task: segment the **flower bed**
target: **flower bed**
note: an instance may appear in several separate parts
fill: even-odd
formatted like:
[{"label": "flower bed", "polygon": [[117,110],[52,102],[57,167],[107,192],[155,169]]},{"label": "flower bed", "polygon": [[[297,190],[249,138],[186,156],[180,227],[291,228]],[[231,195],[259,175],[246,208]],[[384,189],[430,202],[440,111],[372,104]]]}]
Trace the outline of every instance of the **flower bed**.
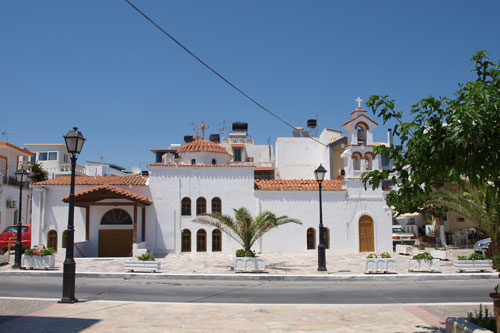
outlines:
[{"label": "flower bed", "polygon": [[379,257],[375,254],[371,254],[367,256],[367,257],[363,259],[364,273],[391,273],[391,272],[395,273],[397,269],[396,266],[396,259],[391,257],[389,253],[385,252]]},{"label": "flower bed", "polygon": [[234,260],[234,271],[237,272],[261,272],[265,270],[266,266],[265,261],[263,258],[257,257],[235,257]]},{"label": "flower bed", "polygon": [[155,272],[159,270],[161,265],[159,261],[156,261],[154,256],[150,253],[146,253],[137,257],[137,260],[125,261],[124,266],[125,270],[135,272],[133,271],[151,272]]},{"label": "flower bed", "polygon": [[21,267],[28,269],[47,269],[55,267],[55,250],[51,248],[46,249],[44,246],[42,249],[36,248],[32,248],[25,250],[25,253],[21,257]]},{"label": "flower bed", "polygon": [[469,271],[487,271],[492,270],[492,261],[485,258],[484,255],[475,253],[468,257],[464,256],[459,256],[458,259],[453,262],[453,266],[460,272]]},{"label": "flower bed", "polygon": [[412,260],[409,260],[409,266],[408,271],[413,272],[441,272],[440,265],[440,259],[434,259],[429,253],[425,252],[414,256]]}]

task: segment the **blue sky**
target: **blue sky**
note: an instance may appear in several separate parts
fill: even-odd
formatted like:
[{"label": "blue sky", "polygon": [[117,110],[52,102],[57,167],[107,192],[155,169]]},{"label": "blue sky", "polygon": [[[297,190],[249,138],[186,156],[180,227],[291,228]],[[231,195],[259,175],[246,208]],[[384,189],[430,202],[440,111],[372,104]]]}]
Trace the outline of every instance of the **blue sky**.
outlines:
[{"label": "blue sky", "polygon": [[[500,1],[281,1],[197,0],[169,1],[133,0],[134,4],[223,75],[269,109],[296,126],[305,126],[307,119],[318,117],[320,128],[340,129],[356,105],[355,98],[360,95],[365,101],[371,94],[387,94],[396,100],[399,108],[405,110],[419,99],[430,95],[451,96],[459,84],[473,78],[471,57],[476,50],[487,50],[496,63],[500,58]],[[142,168],[155,160],[149,148],[165,148],[174,143],[182,143],[183,136],[193,134],[191,123],[203,120],[210,126],[207,133],[215,133],[220,122],[246,121],[256,143],[265,144],[279,136],[290,136],[291,129],[265,113],[224,83],[157,30],[122,0],[75,0],[27,1],[3,1],[0,6],[0,132],[8,132],[9,142],[18,145],[26,143],[63,143],[62,135],[74,126],[78,126],[87,139],[79,161],[103,159],[130,168],[136,165]],[[379,128],[374,139],[385,140],[385,128]]]}]

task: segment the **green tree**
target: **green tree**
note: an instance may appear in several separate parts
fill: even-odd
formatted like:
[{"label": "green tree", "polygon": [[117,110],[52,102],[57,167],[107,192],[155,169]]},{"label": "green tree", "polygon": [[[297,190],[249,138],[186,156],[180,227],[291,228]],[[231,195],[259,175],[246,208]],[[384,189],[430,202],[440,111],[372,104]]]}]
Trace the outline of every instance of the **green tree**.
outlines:
[{"label": "green tree", "polygon": [[453,98],[442,97],[438,98],[430,96],[421,100],[410,108],[409,121],[403,121],[403,112],[395,109],[395,100],[390,100],[388,96],[371,96],[366,104],[378,117],[382,117],[384,124],[395,123],[392,129],[396,143],[391,147],[380,146],[373,149],[376,155],[383,154],[393,160],[394,167],[390,170],[366,172],[361,176],[365,186],[370,185],[376,189],[384,179],[391,179],[396,186],[386,198],[387,203],[399,214],[418,212],[429,212],[437,216],[443,213],[442,206],[426,205],[431,193],[445,182],[458,182],[463,190],[467,181],[476,188],[490,183],[493,191],[499,191],[500,185],[500,64],[490,62],[486,51],[479,51],[472,58],[476,80],[460,85]]},{"label": "green tree", "polygon": [[43,181],[48,179],[48,172],[42,168],[42,166],[38,163],[32,163],[30,168],[29,170],[31,173],[31,181],[34,183]]},{"label": "green tree", "polygon": [[233,209],[235,217],[233,220],[232,216],[216,214],[208,214],[205,216],[199,217],[193,220],[194,222],[215,227],[219,229],[230,237],[238,242],[244,249],[246,253],[251,252],[252,245],[267,232],[283,224],[291,223],[302,224],[299,220],[284,216],[276,217],[273,213],[266,211],[253,218],[250,213],[246,208],[243,207],[238,209]]},{"label": "green tree", "polygon": [[456,212],[465,216],[481,230],[491,237],[491,243],[487,250],[486,254],[489,258],[500,253],[500,193],[493,185],[487,184],[478,184],[475,189],[467,189],[463,191],[456,191],[445,189],[431,193],[427,204],[445,208]]}]

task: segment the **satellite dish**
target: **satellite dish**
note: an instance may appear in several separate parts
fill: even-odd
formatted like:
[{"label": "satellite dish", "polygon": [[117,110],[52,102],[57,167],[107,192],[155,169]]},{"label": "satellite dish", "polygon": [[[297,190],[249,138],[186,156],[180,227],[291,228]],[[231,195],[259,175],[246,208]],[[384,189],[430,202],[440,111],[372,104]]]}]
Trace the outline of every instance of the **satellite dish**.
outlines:
[{"label": "satellite dish", "polygon": [[132,173],[137,174],[141,174],[141,170],[138,166],[134,166],[133,168],[132,166]]}]

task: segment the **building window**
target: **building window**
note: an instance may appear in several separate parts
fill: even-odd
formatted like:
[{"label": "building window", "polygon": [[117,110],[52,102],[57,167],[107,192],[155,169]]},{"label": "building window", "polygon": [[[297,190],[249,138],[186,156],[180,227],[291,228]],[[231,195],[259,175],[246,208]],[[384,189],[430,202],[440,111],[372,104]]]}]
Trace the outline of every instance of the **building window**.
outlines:
[{"label": "building window", "polygon": [[197,233],[197,252],[206,252],[206,232],[204,229],[200,229]]},{"label": "building window", "polygon": [[328,249],[330,248],[330,233],[329,228],[323,227],[324,240],[325,244],[325,248]]},{"label": "building window", "polygon": [[199,215],[206,214],[206,199],[202,197],[201,197],[197,199],[196,204],[196,215]]},{"label": "building window", "polygon": [[390,163],[390,158],[388,157],[388,153],[384,152],[383,152],[381,156],[382,167],[389,167]]},{"label": "building window", "polygon": [[69,163],[69,158],[67,154],[64,154],[63,157],[63,162],[65,163]]},{"label": "building window", "polygon": [[191,216],[191,202],[190,198],[186,197],[182,199],[181,204],[181,215],[184,216]]},{"label": "building window", "polygon": [[110,210],[104,214],[101,220],[101,225],[129,225],[133,224],[132,219],[129,213],[122,209],[114,209]]},{"label": "building window", "polygon": [[48,155],[48,160],[57,160],[57,152],[49,152]]},{"label": "building window", "polygon": [[46,161],[47,159],[47,152],[39,152],[38,155],[38,160],[41,161]]},{"label": "building window", "polygon": [[33,163],[37,162],[36,161],[36,156],[31,156],[30,158],[30,162]]},{"label": "building window", "polygon": [[366,170],[372,170],[372,157],[370,155],[366,155],[365,158],[365,164]]},{"label": "building window", "polygon": [[313,228],[308,228],[307,231],[307,249],[315,249],[316,246],[315,241],[315,229]]},{"label": "building window", "polygon": [[221,199],[217,197],[214,197],[211,204],[212,208],[211,210],[212,214],[221,214],[222,212],[221,203]]},{"label": "building window", "polygon": [[62,248],[66,248],[67,240],[68,230],[66,230],[63,232],[62,239]]},{"label": "building window", "polygon": [[465,222],[465,218],[463,217],[457,217],[457,222]]},{"label": "building window", "polygon": [[222,242],[222,234],[221,230],[217,229],[216,229],[212,231],[212,252],[218,252],[222,250],[221,244]]},{"label": "building window", "polygon": [[241,148],[233,148],[233,158],[235,162],[240,162],[242,159]]},{"label": "building window", "polygon": [[191,161],[191,165],[195,165],[196,163],[196,159],[192,159]]},{"label": "building window", "polygon": [[191,233],[189,229],[185,229],[182,231],[181,242],[182,242],[181,247],[181,251],[184,252],[191,252]]},{"label": "building window", "polygon": [[48,233],[47,246],[48,248],[57,249],[57,232],[54,230],[50,230]]},{"label": "building window", "polygon": [[212,159],[212,165],[216,165],[216,159]]}]

